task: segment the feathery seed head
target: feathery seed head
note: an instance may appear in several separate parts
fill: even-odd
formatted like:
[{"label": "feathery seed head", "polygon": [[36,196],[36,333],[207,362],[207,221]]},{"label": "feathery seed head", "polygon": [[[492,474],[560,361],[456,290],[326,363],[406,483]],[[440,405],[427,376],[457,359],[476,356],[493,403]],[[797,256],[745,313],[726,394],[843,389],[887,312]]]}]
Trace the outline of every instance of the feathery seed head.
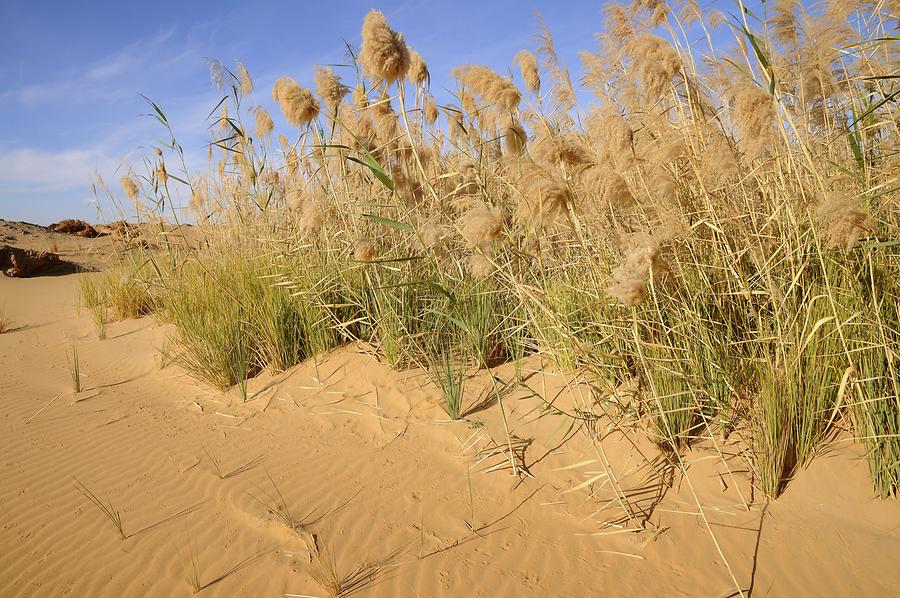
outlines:
[{"label": "feathery seed head", "polygon": [[827,238],[827,247],[832,248],[842,248],[848,251],[858,244],[860,239],[865,238],[874,228],[875,223],[865,203],[860,200],[848,200],[834,196],[820,204],[816,212],[819,224],[824,228]]},{"label": "feathery seed head", "polygon": [[296,127],[301,127],[308,124],[318,116],[320,106],[318,101],[309,90],[302,87],[293,79],[289,77],[280,77],[273,86],[273,99],[278,102],[283,113],[289,124]]},{"label": "feathery seed head", "polygon": [[369,105],[367,92],[363,83],[359,83],[353,90],[352,98],[354,107],[359,111],[366,109]]},{"label": "feathery seed head", "polygon": [[526,87],[531,93],[538,94],[540,91],[541,81],[536,57],[533,53],[527,50],[521,50],[516,55],[514,60],[519,66],[522,77]]},{"label": "feathery seed head", "polygon": [[494,267],[490,259],[479,253],[470,255],[468,259],[467,268],[470,274],[477,279],[484,279],[489,277],[494,271]]},{"label": "feathery seed head", "polygon": [[274,123],[268,111],[263,106],[258,105],[252,108],[252,113],[254,114],[256,126],[255,127],[255,133],[258,139],[262,139],[268,137],[274,129]]},{"label": "feathery seed head", "polygon": [[600,149],[601,158],[605,161],[612,161],[618,169],[626,169],[634,164],[636,160],[633,143],[633,131],[627,120],[621,115],[614,113],[607,113],[595,107],[590,113],[587,122],[587,129],[590,136]]},{"label": "feathery seed head", "polygon": [[417,52],[413,50],[409,50],[410,62],[407,74],[407,78],[413,83],[417,85],[426,85],[430,83],[430,74],[427,65],[421,55]]},{"label": "feathery seed head", "polygon": [[511,118],[507,120],[502,130],[503,143],[507,154],[511,156],[518,156],[524,153],[527,139],[527,135],[525,129],[518,120]]},{"label": "feathery seed head", "polygon": [[253,92],[253,83],[248,70],[240,61],[237,62],[238,78],[242,94],[246,96]]},{"label": "feathery seed head", "polygon": [[446,226],[442,225],[437,217],[433,217],[428,220],[419,228],[418,237],[423,249],[432,251],[438,259],[448,256],[448,245],[450,237],[450,231]]},{"label": "feathery seed head", "polygon": [[362,44],[360,52],[360,62],[364,73],[371,78],[385,81],[388,85],[401,79],[409,69],[410,63],[410,57],[409,50],[401,34],[391,29],[382,13],[376,10],[371,10],[365,17],[362,28]]},{"label": "feathery seed head", "polygon": [[642,85],[645,96],[653,103],[666,94],[674,78],[679,75],[682,65],[680,57],[671,44],[661,38],[648,33],[637,37],[628,44],[628,49],[634,60],[634,65],[637,77]]},{"label": "feathery seed head", "polygon": [[470,248],[488,251],[492,242],[499,236],[502,230],[504,217],[502,208],[481,203],[469,209],[460,219],[458,223],[460,231]]},{"label": "feathery seed head", "polygon": [[651,277],[655,280],[659,278],[669,271],[669,267],[661,255],[662,246],[660,242],[649,238],[646,242],[638,245],[628,254],[624,263],[612,273],[613,282],[606,290],[607,294],[629,307],[633,307],[639,304],[644,300]]},{"label": "feathery seed head", "polygon": [[739,145],[749,160],[753,160],[765,154],[777,141],[776,131],[773,126],[776,116],[776,111],[772,96],[764,89],[745,77],[741,77],[732,84],[730,90],[732,109],[732,115],[740,134]]},{"label": "feathery seed head", "polygon": [[361,262],[372,262],[377,256],[377,249],[375,244],[370,238],[360,238],[355,244],[353,254],[353,260]]},{"label": "feathery seed head", "polygon": [[301,205],[301,217],[299,225],[301,234],[311,236],[317,233],[324,226],[327,207],[320,193],[313,193],[312,195],[303,199]]},{"label": "feathery seed head", "polygon": [[581,177],[587,189],[598,197],[604,205],[617,209],[628,207],[634,203],[634,198],[625,180],[614,169],[601,165],[594,165],[584,171]]},{"label": "feathery seed head", "polygon": [[572,200],[572,195],[565,181],[551,173],[535,165],[526,176],[522,183],[522,195],[516,213],[516,220],[536,230],[553,225],[561,215],[565,214],[568,206]]},{"label": "feathery seed head", "polygon": [[430,94],[425,97],[423,109],[423,114],[425,121],[429,126],[433,126],[437,120],[439,115],[437,105],[434,97]]},{"label": "feathery seed head", "polygon": [[163,187],[167,187],[168,176],[165,164],[161,162],[156,172],[156,178],[159,185]]},{"label": "feathery seed head", "polygon": [[331,68],[323,67],[316,67],[314,77],[317,85],[316,94],[333,113],[342,100],[350,91],[348,87],[343,84],[340,78],[335,74]]},{"label": "feathery seed head", "polygon": [[121,183],[123,190],[125,194],[131,201],[137,201],[139,192],[137,185],[132,177],[126,175],[121,178]]},{"label": "feathery seed head", "polygon": [[454,69],[451,73],[463,86],[479,96],[484,101],[499,109],[511,111],[517,107],[521,98],[520,92],[511,79],[500,75],[485,66],[479,65],[465,65]]},{"label": "feathery seed head", "polygon": [[533,152],[535,157],[542,162],[549,164],[565,164],[571,166],[582,166],[591,164],[596,162],[596,156],[578,133],[574,131],[565,131],[555,134],[544,131],[533,145]]}]

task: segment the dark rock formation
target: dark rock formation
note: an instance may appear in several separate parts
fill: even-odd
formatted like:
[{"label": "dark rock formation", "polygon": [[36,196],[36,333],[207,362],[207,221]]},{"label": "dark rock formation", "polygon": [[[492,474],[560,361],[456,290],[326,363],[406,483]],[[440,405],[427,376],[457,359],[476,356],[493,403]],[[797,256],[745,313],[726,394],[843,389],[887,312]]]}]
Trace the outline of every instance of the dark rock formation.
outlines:
[{"label": "dark rock formation", "polygon": [[12,277],[26,277],[38,274],[47,274],[52,273],[59,274],[75,271],[74,265],[64,261],[55,253],[18,248],[7,245],[0,245],[0,269],[6,275]]},{"label": "dark rock formation", "polygon": [[81,237],[93,238],[102,235],[97,230],[85,221],[73,219],[66,219],[54,224],[51,224],[49,228],[55,232],[68,234]]}]

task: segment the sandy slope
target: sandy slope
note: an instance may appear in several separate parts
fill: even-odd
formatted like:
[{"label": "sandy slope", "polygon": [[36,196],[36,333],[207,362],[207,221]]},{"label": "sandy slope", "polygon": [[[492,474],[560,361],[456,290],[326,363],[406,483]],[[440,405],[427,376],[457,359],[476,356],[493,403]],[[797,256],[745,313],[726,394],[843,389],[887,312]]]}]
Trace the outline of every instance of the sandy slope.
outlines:
[{"label": "sandy slope", "polygon": [[[860,448],[841,441],[797,477],[780,500],[765,507],[742,473],[747,467],[728,445],[721,446],[733,475],[711,445],[686,454],[687,477],[670,470],[641,435],[608,434],[605,419],[590,423],[604,440],[597,443],[557,410],[602,412],[586,388],[570,377],[544,372],[537,358],[525,364],[528,387],[513,388],[503,399],[519,459],[529,474],[514,477],[498,447],[507,443],[497,404],[470,415],[472,423],[444,421],[435,390],[420,372],[393,372],[361,347],[349,347],[284,373],[250,381],[252,400],[242,405],[235,390],[223,395],[191,379],[174,364],[161,369],[157,349],[173,331],[149,318],[110,324],[107,340],[97,340],[87,313],[77,314],[78,275],[18,280],[0,277],[0,301],[16,329],[0,336],[0,596],[191,596],[192,561],[196,563],[204,595],[239,596],[328,595],[313,576],[312,547],[333,552],[342,577],[357,572],[359,596],[726,596],[737,590],[697,508],[697,500],[741,589],[765,596],[881,596],[900,590],[900,503],[873,499]],[[76,486],[75,480],[120,511],[126,540]],[[77,344],[85,391],[73,395],[66,353]],[[299,528],[293,531],[273,512],[280,495]],[[484,374],[468,382],[472,400],[490,383]],[[511,365],[495,372],[502,381],[515,380]],[[628,522],[652,512],[644,531]]]}]

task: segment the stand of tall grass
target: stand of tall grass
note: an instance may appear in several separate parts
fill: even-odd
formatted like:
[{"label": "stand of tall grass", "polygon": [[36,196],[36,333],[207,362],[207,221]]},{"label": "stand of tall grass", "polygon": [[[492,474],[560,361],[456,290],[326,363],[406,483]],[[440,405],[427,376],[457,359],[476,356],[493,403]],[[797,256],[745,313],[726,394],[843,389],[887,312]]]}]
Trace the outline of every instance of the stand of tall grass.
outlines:
[{"label": "stand of tall grass", "polygon": [[[864,445],[877,493],[895,496],[900,485],[900,325],[900,271],[898,223],[897,15],[893,3],[831,1],[810,9],[790,0],[768,4],[768,14],[756,14],[738,2],[739,16],[701,11],[693,1],[609,4],[598,48],[582,52],[579,89],[593,92],[593,105],[579,101],[571,73],[558,59],[550,33],[541,23],[538,48],[515,55],[516,79],[475,64],[456,68],[456,100],[438,106],[425,62],[375,10],[365,18],[361,49],[348,51],[350,86],[329,68],[317,68],[314,92],[283,76],[271,91],[290,129],[278,135],[246,69],[210,63],[222,99],[214,112],[208,173],[190,174],[162,108],[151,105],[172,139],[147,160],[148,173],[124,177],[122,190],[145,220],[179,222],[178,197],[188,197],[197,226],[165,233],[192,237],[141,256],[87,296],[105,298],[119,317],[152,309],[178,326],[177,355],[190,372],[224,389],[266,368],[280,370],[349,341],[367,341],[394,367],[420,366],[433,373],[452,418],[462,415],[465,368],[482,368],[542,351],[559,368],[584,371],[607,386],[638,382],[640,402],[631,408],[663,450],[674,455],[697,443],[738,433],[754,465],[755,484],[776,497],[794,473],[845,427]],[[716,29],[734,34],[731,49],[713,43]]]}]

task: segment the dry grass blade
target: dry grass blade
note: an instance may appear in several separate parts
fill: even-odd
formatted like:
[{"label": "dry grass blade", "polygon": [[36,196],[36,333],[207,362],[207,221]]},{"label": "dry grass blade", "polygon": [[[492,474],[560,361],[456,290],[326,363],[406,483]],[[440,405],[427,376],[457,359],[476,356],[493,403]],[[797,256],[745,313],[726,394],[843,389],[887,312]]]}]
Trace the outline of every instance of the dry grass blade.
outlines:
[{"label": "dry grass blade", "polygon": [[127,538],[124,528],[121,513],[117,510],[108,498],[106,504],[101,500],[82,483],[77,478],[73,478],[75,482],[76,489],[89,499],[93,505],[97,507],[106,518],[110,520],[117,530],[120,536],[123,540]]}]

